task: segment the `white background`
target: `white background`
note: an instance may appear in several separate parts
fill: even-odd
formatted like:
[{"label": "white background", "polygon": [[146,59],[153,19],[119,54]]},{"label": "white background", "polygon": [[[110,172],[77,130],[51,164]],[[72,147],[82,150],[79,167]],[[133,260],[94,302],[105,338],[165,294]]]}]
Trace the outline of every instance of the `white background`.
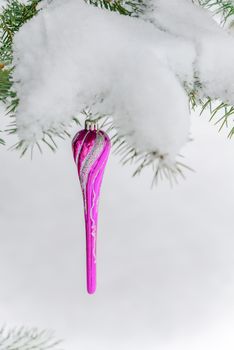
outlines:
[{"label": "white background", "polygon": [[[98,287],[96,295],[90,296],[85,291],[85,241],[82,199],[78,180],[71,153],[70,140],[61,143],[56,155],[45,149],[42,156],[36,153],[32,162],[27,156],[20,160],[18,152],[9,152],[5,146],[0,148],[1,169],[0,174],[0,322],[15,326],[24,325],[54,329],[58,338],[66,339],[62,347],[67,350],[78,349],[126,350],[133,349],[156,350],[194,349],[231,350],[234,346],[234,246],[233,213],[234,143],[226,139],[225,133],[218,135],[217,128],[208,123],[206,117],[193,116],[191,133],[194,140],[182,150],[187,162],[197,173],[187,173],[187,179],[172,189],[165,181],[152,190],[150,186],[152,173],[150,168],[139,178],[131,178],[132,167],[120,165],[116,156],[111,155],[105,174],[101,195],[98,240]],[[8,147],[13,143],[13,139],[8,138]]]}]

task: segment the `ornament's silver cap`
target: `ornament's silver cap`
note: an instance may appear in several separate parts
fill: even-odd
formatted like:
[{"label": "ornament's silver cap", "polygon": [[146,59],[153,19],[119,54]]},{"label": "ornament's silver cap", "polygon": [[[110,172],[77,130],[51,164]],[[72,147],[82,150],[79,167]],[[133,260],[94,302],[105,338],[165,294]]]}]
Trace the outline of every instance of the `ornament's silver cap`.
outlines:
[{"label": "ornament's silver cap", "polygon": [[85,122],[85,129],[88,130],[98,130],[98,122],[97,120],[93,120],[87,119]]}]

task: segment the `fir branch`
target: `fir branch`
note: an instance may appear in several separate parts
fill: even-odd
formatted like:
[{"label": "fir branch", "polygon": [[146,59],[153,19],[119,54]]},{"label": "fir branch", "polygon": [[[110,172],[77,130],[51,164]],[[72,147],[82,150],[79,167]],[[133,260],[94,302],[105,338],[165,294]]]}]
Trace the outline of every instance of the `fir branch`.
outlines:
[{"label": "fir branch", "polygon": [[[120,157],[120,162],[122,165],[131,164],[135,164],[136,167],[132,175],[134,177],[141,174],[145,168],[150,167],[153,169],[153,173],[152,186],[157,184],[159,180],[165,179],[169,181],[171,185],[178,183],[178,178],[185,178],[185,170],[193,171],[194,170],[184,163],[180,161],[170,164],[166,161],[167,157],[167,154],[161,154],[158,150],[152,151],[146,151],[144,152],[131,145],[127,140],[128,135],[122,135],[118,129],[115,125],[113,119],[110,117],[105,115],[97,117],[92,115],[88,110],[82,112],[85,118],[85,119],[94,120],[99,123],[99,128],[105,130],[111,137],[113,153]],[[179,155],[180,159],[183,156]]]},{"label": "fir branch", "polygon": [[129,16],[136,17],[140,16],[138,15],[143,12],[143,10],[146,6],[143,0],[84,0],[88,3],[95,6],[119,13],[119,14]]},{"label": "fir branch", "polygon": [[17,0],[7,0],[7,4],[2,9],[0,16],[0,30],[1,34],[0,41],[0,60],[3,64],[7,65],[11,65],[13,57],[12,46],[14,34],[20,29],[20,27],[38,13],[37,6],[41,0],[30,0],[29,4],[24,4]]},{"label": "fir branch", "polygon": [[[18,0],[7,0],[7,4],[3,9],[0,15],[0,65],[2,64],[6,68],[0,70],[0,100],[6,104],[7,112],[8,116],[15,118],[15,113],[19,101],[16,94],[12,89],[13,83],[12,74],[14,67],[12,67],[13,55],[12,47],[14,35],[20,28],[24,24],[38,13],[37,5],[42,1],[40,0],[29,0],[27,4],[23,4]],[[104,8],[108,10],[117,12],[122,15],[132,16],[136,16],[142,3],[142,0],[136,0],[124,1],[118,0],[114,1],[108,0],[85,0],[89,3],[98,7]],[[43,137],[42,142],[46,145],[54,152],[56,148],[56,144],[53,138],[54,136],[63,137],[68,135],[66,128],[61,132],[58,132],[52,128],[46,132]],[[21,149],[21,155],[26,153],[28,149],[33,148],[24,142],[20,142],[13,146],[13,149]],[[15,122],[9,126],[7,130],[11,134],[16,133],[17,131],[16,123]],[[3,140],[1,140],[0,144],[3,144]],[[77,122],[77,121],[74,117],[74,121]]]},{"label": "fir branch", "polygon": [[97,7],[103,8],[108,10],[111,11],[117,12],[123,15],[131,16],[131,12],[126,9],[122,6],[122,2],[121,1],[95,0],[87,0],[87,4],[88,3]]},{"label": "fir branch", "polygon": [[[42,131],[43,137],[39,140],[35,139],[34,142],[29,142],[25,140],[21,140],[16,143],[9,148],[11,150],[16,150],[20,152],[21,157],[25,155],[30,150],[31,159],[36,145],[40,153],[43,154],[43,145],[50,149],[53,153],[57,150],[58,146],[56,142],[56,138],[64,140],[71,137],[71,136],[67,129],[71,128],[72,124],[68,124],[60,123],[60,126],[56,125],[56,129],[52,126],[46,130]],[[10,134],[17,134],[17,128],[14,120],[6,131]],[[77,125],[82,126],[78,118],[75,117],[71,120]]]},{"label": "fir branch", "polygon": [[[41,0],[30,0],[29,4],[24,4],[17,0],[7,0],[7,4],[2,9],[0,16],[0,101],[6,104],[7,115],[13,116],[18,104],[18,99],[15,93],[12,88],[13,83],[12,74],[13,68],[12,64],[13,58],[13,51],[12,47],[14,34],[19,30],[21,26],[38,13],[37,6]],[[2,144],[4,143],[0,142]]]},{"label": "fir branch", "polygon": [[209,121],[214,121],[214,125],[217,125],[218,127],[219,132],[225,127],[230,129],[228,135],[229,139],[230,137],[231,139],[234,134],[234,127],[230,127],[230,118],[233,123],[233,118],[231,118],[234,114],[234,107],[226,103],[217,101],[213,101],[209,98],[207,98],[207,100],[201,102],[201,108],[200,115],[202,115],[205,110],[209,109],[210,117],[209,116]]},{"label": "fir branch", "polygon": [[214,123],[214,125],[218,126],[219,133],[224,127],[229,129],[228,138],[232,138],[234,134],[234,126],[229,125],[234,122],[233,118],[234,112],[234,106],[228,104],[228,103],[217,100],[219,99],[214,100],[209,97],[204,98],[200,98],[198,89],[194,89],[190,90],[185,87],[189,98],[190,109],[193,110],[200,109],[199,113],[201,115],[208,110],[210,115],[209,117],[209,121]]},{"label": "fir branch", "polygon": [[[186,85],[185,88],[189,97],[190,106],[192,110],[195,110],[197,107],[200,108],[200,115],[202,115],[204,111],[209,110],[210,116],[209,121],[215,122],[213,123],[218,126],[219,133],[224,127],[229,128],[228,138],[231,138],[234,134],[234,129],[233,125],[230,129],[230,119],[232,123],[234,121],[229,117],[232,117],[234,113],[234,107],[225,102],[217,100],[212,100],[209,96],[205,98],[199,98],[199,91],[202,87],[198,79],[196,73],[193,81],[195,81],[193,89],[189,89]],[[228,19],[234,16],[234,0],[198,0],[199,5],[208,9],[212,11],[214,15],[218,15],[221,16],[221,25],[224,25]]]},{"label": "fir branch", "polygon": [[[42,0],[30,0],[26,5],[17,0],[8,0],[7,5],[0,16],[0,45],[0,100],[7,104],[7,112],[9,117],[14,117],[18,102],[17,96],[12,89],[12,69],[12,42],[14,35],[25,22],[37,14],[37,5]],[[170,167],[165,162],[165,155],[161,155],[157,150],[143,153],[133,147],[131,147],[127,141],[126,135],[121,135],[116,131],[110,118],[107,118],[103,125],[107,131],[113,133],[112,140],[116,153],[120,154],[122,164],[126,164],[130,162],[136,162],[137,166],[134,175],[140,174],[145,167],[150,166],[154,167],[154,183],[160,178],[164,177],[168,178],[170,182],[174,181],[179,176],[183,176],[183,169],[190,168],[178,161],[175,166]],[[192,90],[187,89],[192,108],[196,108],[200,104],[202,112],[209,107],[211,114],[210,121],[219,116],[216,122],[221,130],[224,126],[228,126],[230,117],[233,115],[234,108],[224,103],[215,104],[208,98],[204,101],[198,99],[199,91],[199,81],[195,79],[195,84]],[[141,0],[85,0],[90,4],[110,11],[114,11],[122,15],[131,16],[138,16],[144,9],[145,5],[145,1]],[[213,0],[198,0],[201,6],[209,8],[216,14],[221,12],[225,20],[233,14],[233,2],[229,1]],[[57,144],[54,139],[55,135],[63,139],[69,135],[67,131],[67,125],[61,124],[61,132],[52,127],[48,130],[44,131],[43,135],[42,142],[53,151],[57,149]],[[22,156],[30,149],[33,152],[34,147],[21,140],[11,148],[20,150]],[[17,129],[15,121],[8,128],[9,133],[16,133]],[[42,149],[41,143],[35,143],[41,153]],[[232,137],[234,133],[234,126],[229,133],[229,137]],[[74,118],[75,122],[80,123],[78,119]],[[1,67],[1,62],[4,66],[3,70]],[[100,120],[103,120],[103,116],[100,116]],[[1,138],[0,143],[4,143]],[[223,114],[219,114],[223,111]]]},{"label": "fir branch", "polygon": [[54,340],[53,333],[44,330],[40,331],[37,328],[27,329],[23,327],[21,328],[15,328],[8,330],[3,326],[0,330],[0,350],[48,350],[53,348],[57,348],[61,341]]},{"label": "fir branch", "polygon": [[225,24],[228,19],[232,16],[234,15],[234,4],[233,0],[198,0],[200,5],[210,10],[216,15],[221,15],[221,20],[222,24]]}]

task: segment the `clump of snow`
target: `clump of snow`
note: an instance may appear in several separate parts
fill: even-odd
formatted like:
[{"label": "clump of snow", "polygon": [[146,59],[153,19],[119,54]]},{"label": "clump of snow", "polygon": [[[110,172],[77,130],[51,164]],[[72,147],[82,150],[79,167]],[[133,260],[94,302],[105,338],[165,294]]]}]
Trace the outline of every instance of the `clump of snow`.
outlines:
[{"label": "clump of snow", "polygon": [[211,12],[195,4],[190,0],[172,0],[168,1],[160,0],[148,0],[148,5],[145,10],[142,16],[145,20],[151,21],[156,26],[167,32],[169,32],[173,35],[178,37],[182,37],[196,41],[200,41],[202,37],[207,34],[207,35],[216,34],[220,32],[221,30],[214,20],[213,20]]},{"label": "clump of snow", "polygon": [[227,34],[226,36],[218,36],[203,43],[203,53],[200,57],[197,66],[200,76],[201,83],[203,84],[203,94],[212,98],[218,98],[227,103],[234,105],[234,37],[230,38]]},{"label": "clump of snow", "polygon": [[[184,89],[168,64],[175,67],[180,65],[178,46],[181,42],[176,43],[170,36],[156,29],[150,24],[92,7],[78,0],[57,1],[50,4],[36,17],[26,24],[15,37],[14,45],[15,69],[14,76],[15,88],[20,99],[17,117],[20,138],[32,141],[42,137],[42,131],[62,122],[68,122],[84,108],[91,105],[93,111],[112,115],[123,133],[131,133],[132,142],[142,149],[156,150],[174,157],[182,145],[186,142],[189,128],[189,116],[188,104]],[[193,60],[193,48],[188,60]],[[191,76],[192,71],[188,69],[188,73],[182,73]],[[155,45],[155,41],[160,48],[158,51]],[[171,42],[171,50],[167,49]],[[177,59],[173,59],[174,53]]]},{"label": "clump of snow", "polygon": [[[214,22],[208,13],[187,0],[150,0],[148,9],[141,18],[132,18],[107,11],[85,4],[83,0],[61,0],[51,1],[45,0],[42,4],[39,14],[23,26],[14,38],[14,87],[20,99],[17,115],[17,122],[20,139],[33,142],[43,137],[43,132],[51,128],[59,130],[61,123],[69,123],[72,117],[76,116],[88,105],[94,114],[101,113],[112,115],[121,133],[127,136],[132,145],[143,151],[156,150],[167,156],[171,162],[188,139],[189,123],[189,107],[184,85],[192,87],[194,83],[194,75],[198,76],[203,85],[201,95],[224,98],[229,101],[234,101],[234,87],[232,81],[234,70],[230,67],[234,57],[234,38],[230,36]],[[222,52],[231,43],[233,47],[227,56],[222,57]]]},{"label": "clump of snow", "polygon": [[[143,16],[144,19],[153,23],[155,27],[167,32],[176,37],[187,39],[193,45],[196,52],[196,58],[194,62],[194,72],[202,85],[200,93],[200,97],[210,97],[214,99],[218,98],[230,104],[234,104],[234,68],[233,64],[234,60],[234,41],[233,36],[218,25],[211,16],[211,12],[195,4],[190,0],[173,0],[169,1],[159,0],[149,0],[149,4]],[[181,56],[181,62],[185,59]]]}]

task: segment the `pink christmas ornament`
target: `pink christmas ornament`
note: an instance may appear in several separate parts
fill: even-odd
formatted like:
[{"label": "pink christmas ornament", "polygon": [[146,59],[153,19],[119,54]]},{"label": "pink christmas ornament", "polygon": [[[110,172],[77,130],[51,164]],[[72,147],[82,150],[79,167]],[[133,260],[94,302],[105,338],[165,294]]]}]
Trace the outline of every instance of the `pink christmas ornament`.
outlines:
[{"label": "pink christmas ornament", "polygon": [[94,121],[86,121],[84,130],[79,131],[74,137],[72,142],[72,146],[75,163],[76,163],[83,196],[86,233],[86,244],[87,288],[88,293],[93,294],[96,289],[96,253],[97,231],[98,211],[98,207],[101,185],[105,168],[108,158],[111,146],[110,140],[108,136],[104,131],[98,130],[97,125]]}]

